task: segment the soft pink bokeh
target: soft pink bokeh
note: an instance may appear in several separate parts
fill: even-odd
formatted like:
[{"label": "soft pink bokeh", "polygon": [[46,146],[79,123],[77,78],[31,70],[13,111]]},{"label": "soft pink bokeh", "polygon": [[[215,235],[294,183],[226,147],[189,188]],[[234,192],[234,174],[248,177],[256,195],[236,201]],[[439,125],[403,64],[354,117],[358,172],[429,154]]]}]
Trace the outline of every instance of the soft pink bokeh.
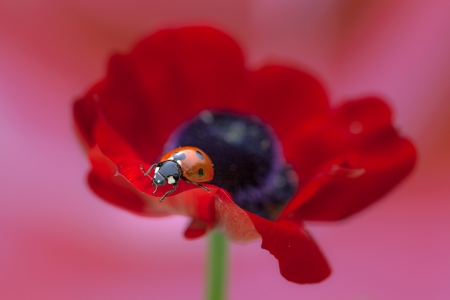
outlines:
[{"label": "soft pink bokeh", "polygon": [[181,234],[187,220],[181,217],[154,219],[141,218],[107,205],[91,193],[84,180],[90,165],[72,133],[71,102],[103,75],[108,57],[113,51],[126,51],[141,37],[162,27],[189,24],[210,24],[225,30],[235,37],[244,48],[250,66],[257,67],[269,61],[289,63],[305,68],[320,77],[327,86],[333,103],[370,93],[382,95],[392,104],[399,129],[415,141],[419,152],[419,162],[413,174],[381,202],[345,222],[308,225],[329,259],[333,269],[333,275],[321,284],[301,286],[287,282],[279,274],[276,260],[256,244],[231,246],[230,299],[384,299],[450,299],[450,100],[450,1],[273,0],[193,1],[146,1],[134,0],[122,3],[110,1],[23,1],[2,0],[0,8],[0,299],[200,299],[203,295],[205,240],[184,241]]}]

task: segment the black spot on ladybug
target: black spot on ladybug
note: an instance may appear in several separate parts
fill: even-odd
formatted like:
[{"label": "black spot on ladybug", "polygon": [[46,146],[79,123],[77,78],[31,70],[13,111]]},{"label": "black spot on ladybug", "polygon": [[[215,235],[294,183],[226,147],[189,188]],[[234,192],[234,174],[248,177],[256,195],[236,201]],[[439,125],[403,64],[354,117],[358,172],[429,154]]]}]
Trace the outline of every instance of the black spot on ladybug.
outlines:
[{"label": "black spot on ladybug", "polygon": [[204,160],[202,153],[198,151],[196,151],[196,154],[199,159]]},{"label": "black spot on ladybug", "polygon": [[202,168],[201,167],[198,171],[198,175],[200,176],[204,176],[204,172]]},{"label": "black spot on ladybug", "polygon": [[176,160],[182,160],[186,159],[186,154],[182,152],[177,152],[173,154],[173,159]]}]

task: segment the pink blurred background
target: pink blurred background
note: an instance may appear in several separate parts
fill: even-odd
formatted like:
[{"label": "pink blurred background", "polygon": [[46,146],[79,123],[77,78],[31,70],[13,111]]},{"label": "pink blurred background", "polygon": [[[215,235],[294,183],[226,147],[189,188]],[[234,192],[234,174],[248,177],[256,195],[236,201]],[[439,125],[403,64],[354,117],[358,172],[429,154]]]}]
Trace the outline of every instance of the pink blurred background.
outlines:
[{"label": "pink blurred background", "polygon": [[130,1],[81,0],[52,1],[0,0],[0,299],[201,299],[203,295],[205,240],[185,241],[181,235],[187,220],[182,217],[151,219],[138,217],[104,203],[91,193],[84,181],[90,166],[73,133],[71,111],[72,101],[104,74],[107,60],[112,52],[129,50],[139,38],[162,27],[191,24],[209,24],[225,30],[235,37],[243,47],[250,66],[257,67],[269,61],[293,64],[306,69],[319,76],[327,86],[333,103],[367,94],[380,94],[390,102],[395,112],[397,125],[401,132],[415,141],[419,152],[419,162],[413,174],[382,201],[347,221],[327,224],[307,224],[334,268],[332,276],[321,284],[301,286],[287,282],[279,274],[276,260],[256,242],[248,245],[231,245],[231,255],[229,299],[335,299],[339,300],[450,299],[450,83],[450,1],[268,0],[243,0],[221,1],[202,0]]}]

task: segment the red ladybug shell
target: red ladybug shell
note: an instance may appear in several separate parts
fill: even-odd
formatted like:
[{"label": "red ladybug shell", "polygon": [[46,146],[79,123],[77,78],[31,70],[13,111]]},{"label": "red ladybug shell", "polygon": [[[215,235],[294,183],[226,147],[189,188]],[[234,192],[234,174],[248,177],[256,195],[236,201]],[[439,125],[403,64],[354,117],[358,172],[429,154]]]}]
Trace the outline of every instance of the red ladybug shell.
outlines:
[{"label": "red ladybug shell", "polygon": [[[190,146],[185,146],[174,149],[168,152],[161,157],[160,162],[170,160],[174,160],[180,165],[183,172],[183,177],[188,180],[194,182],[206,182],[212,180],[214,176],[214,172],[212,160],[210,158],[205,152],[198,148]],[[185,155],[185,159],[174,159],[174,157],[181,156],[180,153]]]}]

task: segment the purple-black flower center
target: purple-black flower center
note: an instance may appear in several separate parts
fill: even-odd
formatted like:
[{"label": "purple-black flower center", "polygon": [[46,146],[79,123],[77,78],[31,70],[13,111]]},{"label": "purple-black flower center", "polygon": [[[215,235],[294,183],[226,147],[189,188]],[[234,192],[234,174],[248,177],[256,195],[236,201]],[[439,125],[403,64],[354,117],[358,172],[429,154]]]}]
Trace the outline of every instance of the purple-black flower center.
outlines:
[{"label": "purple-black flower center", "polygon": [[279,210],[291,199],[298,189],[297,177],[291,167],[285,163],[282,153],[280,143],[270,127],[263,123],[256,117],[223,112],[203,111],[193,119],[181,125],[171,137],[165,147],[169,150],[182,146],[195,146],[206,152],[211,158],[213,162],[215,175],[211,183],[226,190],[232,195],[234,202],[242,208],[268,219],[275,218]]}]

